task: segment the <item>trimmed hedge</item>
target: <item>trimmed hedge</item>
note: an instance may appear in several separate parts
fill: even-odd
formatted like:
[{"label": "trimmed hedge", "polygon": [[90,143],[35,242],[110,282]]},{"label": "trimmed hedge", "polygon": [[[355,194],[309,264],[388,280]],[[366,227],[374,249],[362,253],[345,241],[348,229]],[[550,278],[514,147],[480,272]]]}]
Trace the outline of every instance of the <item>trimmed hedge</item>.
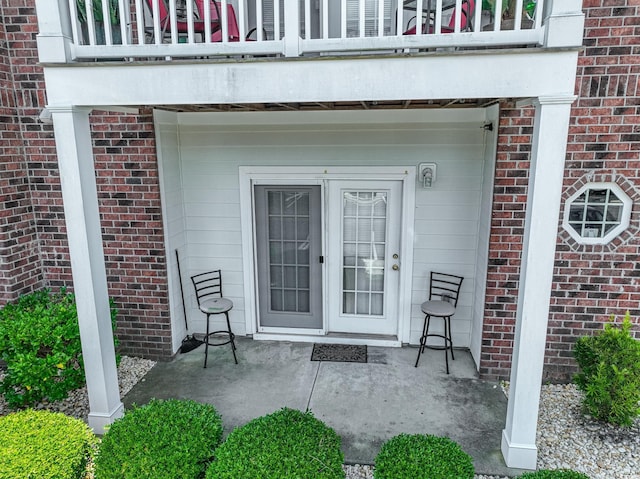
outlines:
[{"label": "trimmed hedge", "polygon": [[[69,293],[63,288],[57,293],[53,293],[48,288],[22,296],[14,303],[7,304],[0,309],[0,357],[8,364],[4,378],[0,384],[0,391],[12,409],[35,405],[44,399],[51,401],[65,399],[70,391],[85,385],[85,380],[78,320],[74,294]],[[111,318],[114,329],[117,311],[111,301]]]},{"label": "trimmed hedge", "polygon": [[474,469],[471,457],[460,448],[458,444],[448,438],[430,435],[414,434],[416,435],[401,434],[392,438],[383,445],[375,460],[374,479],[474,479]]},{"label": "trimmed hedge", "polygon": [[134,408],[112,424],[104,436],[95,461],[95,479],[198,479],[203,477],[207,466],[222,438],[222,420],[213,406],[189,400],[151,400],[147,405]]},{"label": "trimmed hedge", "polygon": [[87,463],[93,452],[97,441],[90,428],[80,420],[58,413],[28,409],[23,411],[0,417],[0,478],[21,479],[81,479],[85,477]]},{"label": "trimmed hedge", "polygon": [[539,471],[525,473],[518,477],[521,479],[589,479],[589,476],[582,473],[571,470],[565,469],[559,469],[557,470],[537,470]]},{"label": "trimmed hedge", "polygon": [[340,438],[333,430],[307,412],[285,408],[274,413],[255,419],[243,426],[234,430],[215,452],[215,460],[210,465],[206,474],[206,479],[239,479],[243,478],[278,479],[331,479],[344,478],[345,474],[342,469],[343,457],[340,447]]}]

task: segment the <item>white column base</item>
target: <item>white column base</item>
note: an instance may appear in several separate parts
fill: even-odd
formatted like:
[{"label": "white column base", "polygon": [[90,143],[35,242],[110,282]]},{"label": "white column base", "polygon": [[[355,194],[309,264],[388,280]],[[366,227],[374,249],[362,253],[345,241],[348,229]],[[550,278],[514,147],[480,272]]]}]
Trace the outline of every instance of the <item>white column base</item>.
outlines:
[{"label": "white column base", "polygon": [[103,435],[110,424],[111,424],[117,419],[121,418],[124,414],[124,405],[120,402],[112,412],[106,413],[90,412],[88,415],[88,426],[98,435]]},{"label": "white column base", "polygon": [[506,430],[502,430],[502,437],[501,450],[507,466],[513,468],[535,470],[537,466],[537,447],[533,444],[521,444],[511,443]]}]

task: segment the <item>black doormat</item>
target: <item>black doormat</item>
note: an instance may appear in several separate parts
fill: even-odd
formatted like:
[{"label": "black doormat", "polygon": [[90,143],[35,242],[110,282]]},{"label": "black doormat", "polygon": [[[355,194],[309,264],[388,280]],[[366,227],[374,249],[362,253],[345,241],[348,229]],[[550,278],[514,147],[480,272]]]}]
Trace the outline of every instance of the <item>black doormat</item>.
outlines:
[{"label": "black doormat", "polygon": [[311,361],[351,362],[366,363],[367,361],[367,345],[361,345],[327,344],[321,344],[315,343],[311,357]]}]

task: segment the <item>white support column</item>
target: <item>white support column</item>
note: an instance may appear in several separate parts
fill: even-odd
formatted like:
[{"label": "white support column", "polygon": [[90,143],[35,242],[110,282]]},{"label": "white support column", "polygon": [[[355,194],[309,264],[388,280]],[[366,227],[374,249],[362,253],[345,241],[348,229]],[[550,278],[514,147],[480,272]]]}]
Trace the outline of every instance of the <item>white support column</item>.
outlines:
[{"label": "white support column", "polygon": [[536,434],[552,280],[558,228],[558,223],[571,104],[576,97],[568,96],[539,98],[535,103],[536,111],[532,146],[525,226],[516,321],[516,327],[511,372],[506,424],[502,437],[502,452],[507,466],[525,469],[535,469],[537,460]]},{"label": "white support column", "polygon": [[72,31],[69,6],[68,0],[36,0],[36,8],[38,23],[38,29],[37,40],[39,60],[42,63],[64,63],[71,60],[70,47],[72,39]]},{"label": "white support column", "polygon": [[124,409],[120,400],[108,295],[95,175],[89,120],[89,110],[72,107],[48,107],[52,114],[61,181],[66,225],[73,277],[90,409],[88,421],[96,433],[102,434],[105,426],[122,416]]}]

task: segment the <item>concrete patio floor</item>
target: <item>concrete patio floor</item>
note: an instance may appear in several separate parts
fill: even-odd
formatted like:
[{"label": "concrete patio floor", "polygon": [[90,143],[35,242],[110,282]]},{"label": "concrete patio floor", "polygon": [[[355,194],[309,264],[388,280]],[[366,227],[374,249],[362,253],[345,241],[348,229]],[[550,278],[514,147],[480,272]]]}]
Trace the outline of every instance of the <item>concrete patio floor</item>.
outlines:
[{"label": "concrete patio floor", "polygon": [[333,428],[341,436],[345,462],[349,464],[372,464],[383,442],[400,433],[425,433],[450,437],[472,456],[477,474],[515,475],[523,471],[506,467],[500,451],[501,434],[506,416],[506,399],[498,384],[479,380],[470,353],[465,350],[455,350],[455,361],[450,362],[451,375],[446,375],[443,351],[426,350],[418,368],[414,368],[417,348],[394,348],[368,347],[368,363],[324,362],[310,361],[313,343],[255,341],[241,337],[237,342],[238,365],[234,364],[229,346],[209,348],[208,368],[203,369],[204,345],[188,353],[179,355],[172,361],[159,363],[123,399],[125,406],[146,404],[152,398],[187,398],[214,405],[223,418],[225,434],[255,418],[285,407],[312,411],[314,416]]}]

